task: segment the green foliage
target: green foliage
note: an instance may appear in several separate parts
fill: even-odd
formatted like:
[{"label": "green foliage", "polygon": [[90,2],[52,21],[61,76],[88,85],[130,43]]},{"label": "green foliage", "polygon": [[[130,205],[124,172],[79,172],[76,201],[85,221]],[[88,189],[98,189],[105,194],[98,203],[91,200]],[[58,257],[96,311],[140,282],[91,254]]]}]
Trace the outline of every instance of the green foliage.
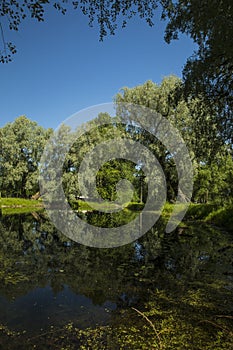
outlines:
[{"label": "green foliage", "polygon": [[[233,52],[232,47],[233,13],[231,0],[218,1],[206,0],[187,0],[183,1],[161,0],[153,0],[149,1],[141,0],[128,0],[121,2],[114,0],[105,2],[80,0],[82,1],[73,1],[72,6],[80,11],[89,18],[89,26],[97,21],[101,41],[108,33],[114,34],[121,18],[123,28],[129,19],[136,15],[144,19],[151,27],[158,4],[162,12],[161,19],[166,19],[165,39],[168,43],[179,38],[179,34],[188,34],[199,47],[188,60],[183,71],[185,87],[182,91],[188,97],[199,98],[201,94],[212,113],[212,121],[217,123],[219,132],[227,139],[232,139],[232,66]],[[2,21],[7,20],[6,24],[11,29],[17,31],[21,22],[28,16],[32,17],[39,21],[44,21],[44,12],[48,3],[65,15],[68,6],[64,0],[60,3],[47,0],[43,1],[33,0],[28,5],[27,1],[19,2],[4,1],[0,14],[1,18],[1,33],[3,44],[3,49],[0,53],[0,61],[4,63],[10,61],[12,56],[17,50],[11,42],[5,42],[3,30]],[[200,118],[204,119],[200,112]]]},{"label": "green foliage", "polygon": [[[231,145],[230,143],[222,145],[223,141],[218,129],[214,114],[211,115],[202,97],[186,101],[183,95],[178,93],[184,88],[182,81],[174,76],[164,78],[160,86],[148,80],[145,84],[132,88],[123,88],[121,93],[117,94],[116,99],[116,103],[133,103],[137,105],[141,105],[151,109],[161,114],[165,117],[178,129],[186,144],[193,162],[194,174],[194,182],[193,201],[202,202],[215,201],[220,203],[224,201],[230,201],[232,197],[232,179],[233,165]],[[153,138],[140,127],[134,129],[131,128],[130,133],[136,140],[146,145],[159,161],[166,176],[168,200],[174,200],[176,196],[178,180],[174,161],[173,157],[157,139]],[[119,107],[118,113],[125,113],[120,109],[123,107]]]},{"label": "green foliage", "polygon": [[[214,201],[220,203],[231,201],[233,194],[232,188],[233,178],[233,167],[232,146],[231,142],[223,143],[223,139],[218,127],[216,119],[216,111],[210,111],[202,96],[186,100],[180,91],[184,89],[183,82],[176,77],[172,76],[164,79],[160,85],[154,84],[151,80],[142,85],[134,88],[123,88],[121,93],[116,96],[116,103],[133,103],[147,107],[161,114],[165,117],[178,129],[186,144],[193,162],[194,174],[194,182],[193,201],[202,202]],[[157,140],[153,139],[143,131],[138,128],[137,133],[139,142],[146,142],[146,146],[152,151],[159,160],[163,168],[166,177],[167,185],[168,199],[170,200],[175,198],[177,190],[177,177],[176,170],[173,158]]]},{"label": "green foliage", "polygon": [[[101,198],[107,201],[117,201],[120,197],[125,204],[131,199],[136,202],[140,197],[144,183],[141,178],[142,171],[136,167],[137,165],[130,161],[122,159],[119,152],[119,157],[106,162],[99,167],[99,158],[93,158],[91,166],[85,169],[85,177],[83,180],[85,187],[81,192],[79,184],[79,167],[84,157],[95,148],[94,147],[102,143],[114,140],[114,151],[116,151],[118,146],[117,139],[122,139],[127,135],[128,138],[133,138],[132,134],[126,132],[126,126],[118,122],[117,118],[115,118],[116,124],[107,113],[100,113],[98,117],[82,126],[76,131],[81,134],[74,142],[67,155],[63,167],[63,175],[62,182],[64,191],[70,203],[75,201],[79,197],[83,196],[91,202],[93,201],[92,194],[88,193],[87,188],[90,188],[90,183],[95,182],[98,194]],[[119,181],[123,187],[122,180],[128,180],[133,187],[133,190],[124,187],[120,194],[118,187]],[[62,144],[66,142],[66,138],[70,140],[69,129],[66,137],[65,134],[58,137],[57,142]],[[93,173],[96,166],[97,172],[93,178]],[[56,185],[56,173],[54,176]]]},{"label": "green foliage", "polygon": [[205,219],[207,222],[214,223],[216,226],[225,228],[231,232],[233,231],[233,205],[229,205],[224,207],[210,213]]},{"label": "green foliage", "polygon": [[[135,176],[136,171],[135,164],[124,159],[116,159],[108,162],[104,164],[102,168],[98,171],[96,182],[97,180],[98,191],[102,198],[114,201],[116,200],[116,196],[117,194],[116,189],[117,184],[122,178],[126,179],[136,186],[139,187],[137,179]],[[134,190],[134,198],[131,200],[136,200],[138,197]],[[127,201],[128,196],[126,192],[121,195],[125,195]]]},{"label": "green foliage", "polygon": [[52,130],[46,130],[39,126],[34,122],[28,119],[24,116],[21,116],[12,123],[8,123],[0,130],[0,192],[2,197],[22,197],[27,198],[39,191],[38,176],[38,164],[46,141]]},{"label": "green foliage", "polygon": [[194,219],[198,220],[202,220],[206,218],[210,213],[218,209],[219,206],[216,204],[209,204],[211,203],[205,204],[195,204],[191,203],[189,207],[186,216],[186,218]]},{"label": "green foliage", "polygon": [[[119,23],[119,16],[122,22],[122,27],[126,27],[127,20],[134,16],[137,12],[150,26],[154,25],[152,21],[155,9],[157,8],[157,0],[148,1],[144,0],[137,1],[133,0],[129,0],[122,2],[115,0],[103,3],[96,0],[92,1],[80,0],[82,1],[73,1],[71,5],[74,10],[78,10],[88,17],[90,26],[92,26],[93,22],[97,22],[99,29],[99,36],[101,41],[109,33],[113,35]],[[4,24],[11,30],[19,31],[18,30],[21,23],[27,16],[33,18],[40,22],[40,21],[44,21],[44,13],[47,9],[48,4],[53,7],[64,15],[66,13],[68,5],[66,1],[58,2],[54,0],[44,0],[42,1],[34,0],[29,3],[25,0],[21,2],[13,2],[9,1],[4,1],[4,6],[1,6],[0,16]],[[0,25],[0,34],[2,38],[3,49],[0,52],[0,62],[6,63],[12,60],[12,55],[16,53],[16,47],[10,42],[5,42],[2,24]]]},{"label": "green foliage", "polygon": [[212,203],[207,204],[191,204],[188,209],[188,211],[185,217],[186,220],[201,220],[215,225],[221,228],[224,228],[230,232],[232,232],[233,228],[233,208],[232,204],[226,204],[223,206],[219,206],[219,204],[214,203]]},{"label": "green foliage", "polygon": [[205,163],[199,164],[195,175],[195,179],[193,195],[193,200],[195,201],[207,203],[208,202],[215,202],[221,204],[228,203],[232,200],[233,196],[233,158],[230,150],[225,146],[215,155],[215,157],[209,163]]},{"label": "green foliage", "polygon": [[[108,33],[114,34],[121,18],[123,28],[129,19],[137,14],[151,26],[153,25],[153,18],[158,6],[162,9],[161,19],[166,19],[165,39],[168,43],[179,38],[179,34],[188,34],[199,47],[187,61],[183,71],[185,86],[180,91],[189,99],[204,99],[205,105],[209,109],[211,117],[211,124],[216,124],[218,131],[225,140],[232,140],[233,119],[232,114],[233,107],[232,98],[232,75],[233,69],[232,65],[233,57],[232,42],[233,20],[232,0],[217,1],[207,0],[187,0],[183,1],[161,0],[128,0],[120,2],[116,0],[103,2],[82,0],[72,2],[73,9],[78,9],[85,15],[89,17],[89,25],[96,21],[98,25],[101,41]],[[3,48],[0,52],[0,62],[11,62],[11,57],[16,51],[15,45],[10,42],[5,42],[2,21],[6,20],[6,24],[11,29],[17,31],[21,22],[28,16],[32,17],[39,21],[43,21],[45,8],[49,4],[65,15],[68,6],[65,1],[59,2],[47,0],[41,1],[33,0],[29,3],[25,0],[21,3],[7,0],[1,8],[0,15],[2,19],[0,26]],[[205,117],[199,107],[199,119],[204,123]]]},{"label": "green foliage", "polygon": [[[62,182],[64,191],[68,200],[73,203],[82,196],[87,197],[89,193],[81,193],[79,186],[79,167],[85,155],[100,143],[126,137],[131,140],[140,142],[152,152],[158,160],[165,174],[167,189],[167,197],[170,202],[176,198],[178,186],[178,179],[174,157],[155,137],[138,125],[130,124],[120,107],[120,102],[133,103],[148,107],[161,114],[169,120],[179,131],[185,141],[193,162],[194,174],[194,182],[193,201],[203,203],[214,202],[221,204],[232,201],[233,193],[233,169],[232,144],[229,142],[222,145],[222,137],[218,130],[217,125],[201,97],[187,101],[177,92],[183,89],[183,82],[176,77],[172,76],[164,79],[160,85],[155,84],[151,81],[131,89],[125,88],[116,97],[118,108],[119,117],[115,117],[115,124],[107,113],[100,113],[98,117],[80,128],[80,137],[72,144],[63,164],[63,173]],[[0,144],[1,148],[0,159],[0,192],[3,197],[30,197],[39,191],[38,178],[39,171],[38,166],[45,144],[51,133],[51,129],[47,131],[25,117],[19,117],[12,123],[6,125],[0,129]],[[121,199],[126,203],[131,202],[146,202],[147,194],[147,186],[141,166],[139,156],[137,164],[125,159],[117,158],[104,163],[97,172],[96,176],[98,193],[104,200],[112,202]],[[50,174],[50,187],[45,195],[51,195],[57,186],[57,163],[61,156],[66,151],[64,147],[69,143],[73,136],[71,129],[64,124],[60,129],[58,135],[54,136],[53,141],[56,145],[56,153],[47,165],[54,170]],[[91,180],[94,181],[91,166],[86,169],[84,181],[87,189]],[[133,187],[128,189],[125,182],[125,187],[119,194],[118,185],[123,180],[127,180]],[[98,160],[94,159],[93,166],[97,166]],[[115,151],[118,146],[116,141],[114,145]]]},{"label": "green foliage", "polygon": [[232,65],[233,55],[232,45],[233,15],[232,0],[219,1],[205,0],[187,0],[183,1],[161,1],[164,5],[164,15],[168,20],[165,37],[167,42],[178,38],[180,33],[184,33],[190,36],[199,47],[192,56],[188,59],[183,72],[185,83],[185,94],[194,96],[203,95],[210,109],[217,112],[216,118],[218,122],[218,130],[225,135],[226,139],[232,139],[232,75],[233,69]]},{"label": "green foliage", "polygon": [[[195,158],[195,162],[205,161],[209,161],[220,147],[222,141],[217,129],[217,125],[202,99],[201,95],[197,98],[186,101],[183,95],[178,92],[184,88],[182,80],[175,76],[169,76],[164,78],[160,85],[156,84],[151,81],[148,81],[141,85],[133,88],[123,88],[121,93],[116,94],[116,103],[131,103],[144,106],[151,109],[165,117],[178,129],[186,144],[189,150],[191,158]],[[160,161],[169,165],[169,161],[165,159],[167,150],[157,142],[153,142],[153,151],[158,156]],[[169,166],[172,168],[173,163]],[[148,135],[144,136],[148,139]],[[143,139],[143,134],[140,140]]]}]

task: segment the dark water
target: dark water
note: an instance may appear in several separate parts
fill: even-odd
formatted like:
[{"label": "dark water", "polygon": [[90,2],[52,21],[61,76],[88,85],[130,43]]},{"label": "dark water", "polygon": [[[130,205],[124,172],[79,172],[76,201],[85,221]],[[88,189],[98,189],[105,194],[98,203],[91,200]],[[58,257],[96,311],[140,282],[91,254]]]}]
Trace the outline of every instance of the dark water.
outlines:
[{"label": "dark water", "polygon": [[166,290],[169,294],[174,293],[179,307],[179,296],[185,293],[187,287],[193,286],[204,291],[205,297],[218,305],[222,302],[226,309],[233,314],[233,234],[200,224],[191,224],[170,234],[164,234],[164,225],[162,221],[136,242],[122,247],[111,249],[101,249],[85,247],[69,240],[55,229],[43,212],[29,214],[1,215],[0,233],[0,323],[14,330],[26,330],[28,334],[36,334],[51,326],[61,326],[73,321],[78,327],[85,329],[90,326],[103,325],[112,322],[118,310],[127,309],[133,306],[138,307],[152,298],[153,290]]}]

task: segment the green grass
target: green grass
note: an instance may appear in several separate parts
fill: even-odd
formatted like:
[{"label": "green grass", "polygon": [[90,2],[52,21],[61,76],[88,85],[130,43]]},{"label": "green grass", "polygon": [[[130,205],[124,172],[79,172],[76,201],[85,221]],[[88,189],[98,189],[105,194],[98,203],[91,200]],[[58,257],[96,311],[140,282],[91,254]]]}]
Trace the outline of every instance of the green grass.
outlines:
[{"label": "green grass", "polygon": [[206,204],[191,204],[188,209],[187,213],[185,217],[185,220],[199,220],[215,225],[219,227],[224,228],[229,231],[233,231],[233,205],[231,204],[227,204],[223,206],[218,205],[220,204],[208,203],[204,203]]},{"label": "green grass", "polygon": [[0,200],[0,204],[1,208],[13,208],[32,207],[41,207],[43,206],[42,201],[38,200],[34,200],[19,198],[1,198]]},{"label": "green grass", "polygon": [[29,207],[15,207],[11,208],[9,207],[5,207],[1,208],[2,214],[5,215],[11,215],[22,214],[26,214],[34,212],[43,211],[44,209],[43,207],[39,206],[33,206]]},{"label": "green grass", "polygon": [[225,228],[230,231],[233,231],[233,205],[229,205],[229,206],[224,207],[214,211],[209,214],[205,219],[206,222],[212,223],[217,226]]},{"label": "green grass", "polygon": [[201,204],[197,204],[191,203],[188,209],[186,216],[186,218],[191,219],[203,220],[204,219],[211,213],[219,208],[220,207],[216,204],[208,203]]},{"label": "green grass", "polygon": [[[185,216],[184,221],[194,220],[198,220],[213,224],[219,227],[225,228],[230,231],[233,231],[233,205],[227,205],[220,207],[220,204],[211,203],[197,204],[191,203]],[[9,214],[24,213],[29,212],[33,210],[42,208],[43,206],[42,200],[34,200],[18,198],[0,198],[0,206],[4,214]],[[95,205],[95,208],[101,210],[108,208],[108,206],[104,203],[97,204],[99,203],[86,202],[81,200],[77,200],[72,202],[71,203],[72,208],[76,210],[85,211],[85,210],[89,211],[93,210],[92,204]],[[162,212],[162,216],[167,219],[171,214],[174,208],[174,204],[169,203],[165,203]],[[133,211],[141,211],[144,206],[142,203],[131,202],[126,205],[126,208]]]},{"label": "green grass", "polygon": [[[94,210],[109,209],[109,204],[107,203],[88,202],[86,202],[82,200],[77,200],[75,201],[71,201],[70,204],[71,205],[73,209],[82,211],[85,210],[90,211]],[[132,202],[127,204],[124,207],[130,210],[135,211],[140,211],[143,209],[144,205],[145,204]],[[120,210],[120,205],[119,208]]]},{"label": "green grass", "polygon": [[82,200],[78,200],[70,202],[71,207],[75,210],[84,211],[84,210],[91,211],[96,210],[107,209],[109,207],[108,204],[104,203],[90,202],[86,202]]}]

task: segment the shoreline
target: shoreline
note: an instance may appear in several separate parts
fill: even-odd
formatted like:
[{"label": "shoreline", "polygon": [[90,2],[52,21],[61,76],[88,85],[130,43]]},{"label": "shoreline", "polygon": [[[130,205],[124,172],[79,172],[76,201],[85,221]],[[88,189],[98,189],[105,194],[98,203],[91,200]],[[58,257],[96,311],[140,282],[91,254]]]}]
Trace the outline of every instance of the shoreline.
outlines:
[{"label": "shoreline", "polygon": [[[224,206],[219,204],[211,203],[191,203],[184,218],[182,222],[186,222],[192,220],[197,221],[216,226],[220,229],[226,230],[229,232],[233,232],[233,204],[228,204]],[[0,209],[23,209],[43,209],[44,207],[43,202],[40,200],[31,199],[13,198],[0,198]],[[83,211],[94,211],[86,202],[82,201],[78,201],[70,204],[73,210]],[[174,204],[169,203],[165,203],[161,215],[165,217],[169,217],[173,210]],[[142,203],[129,203],[125,208],[129,210],[136,211],[141,211],[144,206]],[[100,212],[102,207],[104,206],[100,206]]]}]

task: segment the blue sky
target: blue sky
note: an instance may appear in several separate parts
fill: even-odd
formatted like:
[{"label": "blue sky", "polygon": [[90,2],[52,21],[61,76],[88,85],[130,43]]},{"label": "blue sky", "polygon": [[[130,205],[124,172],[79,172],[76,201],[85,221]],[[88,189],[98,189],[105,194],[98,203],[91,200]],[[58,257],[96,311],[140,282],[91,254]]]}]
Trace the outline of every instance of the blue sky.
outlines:
[{"label": "blue sky", "polygon": [[18,52],[13,59],[13,63],[7,64],[0,64],[0,75],[1,79],[0,90],[0,127],[21,115],[25,115],[45,127],[55,127],[71,115],[82,109],[93,105],[112,101],[116,93],[124,86],[132,87],[141,84],[150,79],[159,84],[164,76],[174,74],[181,77],[182,73],[182,68],[188,57],[192,54],[195,47],[191,40],[184,36],[169,45],[165,43],[163,38],[165,23],[156,21],[155,26],[151,28],[142,20],[136,18],[129,21],[126,29],[118,29],[115,36],[108,36],[103,42],[99,42],[98,28],[96,24],[93,28],[88,27],[88,19],[78,12],[70,11],[64,16],[51,8],[46,15],[45,22],[41,23],[31,20],[23,22],[18,33],[5,32],[6,38],[12,40],[17,46]]}]

